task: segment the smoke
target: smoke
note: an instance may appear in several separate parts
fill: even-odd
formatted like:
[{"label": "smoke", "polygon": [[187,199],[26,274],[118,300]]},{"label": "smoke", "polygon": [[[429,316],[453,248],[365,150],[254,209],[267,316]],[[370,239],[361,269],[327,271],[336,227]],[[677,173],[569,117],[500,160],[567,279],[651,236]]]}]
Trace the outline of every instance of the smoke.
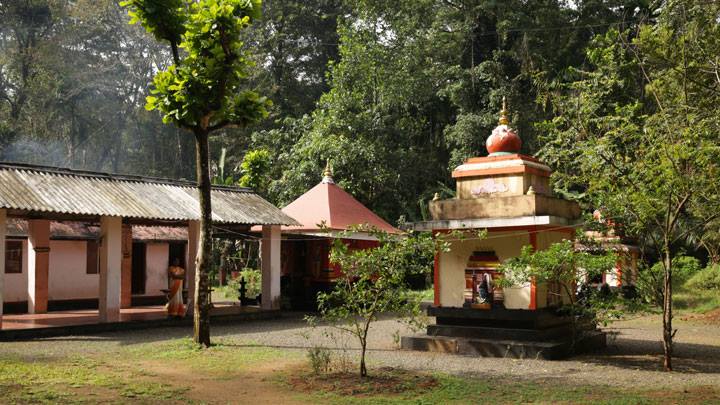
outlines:
[{"label": "smoke", "polygon": [[25,138],[21,138],[15,140],[0,151],[0,156],[4,162],[23,163],[41,165],[65,167],[70,167],[71,162],[69,160],[67,154],[68,149],[66,144],[59,140],[38,140]]}]

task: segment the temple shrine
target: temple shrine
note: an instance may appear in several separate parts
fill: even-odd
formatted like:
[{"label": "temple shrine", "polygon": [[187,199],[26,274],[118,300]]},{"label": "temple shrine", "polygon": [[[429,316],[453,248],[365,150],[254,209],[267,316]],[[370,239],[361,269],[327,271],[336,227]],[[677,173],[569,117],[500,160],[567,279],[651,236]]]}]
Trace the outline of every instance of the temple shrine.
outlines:
[{"label": "temple shrine", "polygon": [[[581,214],[578,204],[553,195],[549,182],[551,169],[536,158],[520,154],[521,139],[511,127],[504,100],[498,125],[485,142],[489,156],[470,158],[451,173],[456,182],[456,198],[441,200],[436,197],[429,205],[432,220],[413,224],[415,231],[431,231],[436,235],[464,230],[465,237],[452,239],[450,251],[436,255],[434,269],[434,301],[427,314],[436,318],[436,324],[428,326],[426,335],[402,338],[402,347],[407,349],[437,351],[489,356],[560,358],[577,349],[571,336],[570,318],[555,315],[554,308],[558,306],[558,295],[549,293],[555,286],[531,282],[501,289],[496,282],[499,276],[497,268],[503,261],[518,256],[524,246],[529,245],[536,250],[546,249],[553,243],[574,239],[575,229]],[[604,345],[604,335],[597,331],[585,346]],[[477,236],[482,229],[488,231],[485,237]]]}]

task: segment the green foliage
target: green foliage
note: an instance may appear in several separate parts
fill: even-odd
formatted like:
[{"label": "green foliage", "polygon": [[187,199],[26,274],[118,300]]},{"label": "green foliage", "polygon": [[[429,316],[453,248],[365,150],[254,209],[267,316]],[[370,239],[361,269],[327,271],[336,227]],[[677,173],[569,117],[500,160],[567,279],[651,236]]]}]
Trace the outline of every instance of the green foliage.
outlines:
[{"label": "green foliage", "polygon": [[689,278],[685,284],[685,288],[691,291],[696,290],[704,290],[715,291],[720,295],[720,265],[716,265],[712,266],[709,266],[695,273]]},{"label": "green foliage", "polygon": [[602,253],[596,254],[577,250],[572,241],[564,241],[559,243],[554,243],[544,250],[534,251],[532,246],[524,246],[519,256],[508,260],[500,266],[500,270],[503,274],[500,284],[505,287],[522,285],[533,280],[538,284],[553,285],[558,287],[555,291],[548,287],[548,294],[556,294],[558,302],[562,304],[563,310],[571,314],[575,317],[591,317],[594,322],[603,322],[619,317],[621,313],[620,306],[609,297],[602,297],[596,292],[587,290],[583,291],[584,295],[579,297],[573,286],[581,286],[586,284],[586,280],[601,275],[610,269],[614,268],[617,261],[617,254],[610,249],[605,249]]},{"label": "green foliage", "polygon": [[[185,4],[188,10],[187,15],[178,14],[184,31],[179,45],[186,53],[181,63],[171,66],[166,70],[157,73],[153,80],[153,88],[146,100],[148,110],[159,110],[163,116],[163,122],[173,122],[184,128],[200,127],[206,130],[218,129],[228,125],[243,126],[256,122],[268,115],[266,108],[272,104],[265,98],[252,91],[242,89],[251,64],[240,40],[240,36],[260,13],[260,2],[247,0],[204,0]],[[135,16],[149,32],[159,24],[147,15],[135,11]],[[132,11],[133,3],[125,3]]]},{"label": "green foliage", "polygon": [[185,30],[184,24],[187,19],[187,11],[185,0],[128,0],[119,2],[120,6],[128,9],[128,15],[131,17],[130,24],[143,24],[148,32],[154,35],[157,40],[162,41],[167,41],[176,45],[180,43],[183,34]]},{"label": "green foliage", "polygon": [[449,250],[449,245],[427,233],[410,233],[402,235],[394,235],[375,229],[362,226],[350,230],[358,232],[368,232],[378,240],[378,247],[356,250],[351,249],[343,242],[342,235],[336,239],[332,247],[330,258],[331,263],[338,265],[342,272],[330,292],[317,294],[319,317],[309,317],[308,320],[313,323],[320,319],[330,322],[335,326],[357,338],[361,346],[360,369],[361,376],[366,376],[365,353],[370,325],[383,312],[393,312],[412,325],[418,325],[420,312],[420,296],[410,291],[406,281],[409,276],[430,272],[429,264],[436,252]]},{"label": "green foliage", "polygon": [[313,347],[308,350],[307,356],[314,374],[317,375],[328,372],[330,368],[331,358],[331,352],[327,348],[319,347]]},{"label": "green foliage", "polygon": [[247,288],[246,296],[249,298],[254,298],[262,292],[262,282],[261,280],[262,274],[260,270],[248,268],[245,268],[239,272],[237,277],[233,278],[229,277],[227,285],[224,289],[224,294],[226,298],[232,298],[236,299],[239,297],[240,279],[244,279],[246,282],[246,290]]},{"label": "green foliage", "polygon": [[242,175],[238,183],[240,186],[249,187],[262,195],[266,194],[270,179],[268,174],[270,170],[271,162],[270,155],[267,150],[253,150],[246,153],[240,166]]}]

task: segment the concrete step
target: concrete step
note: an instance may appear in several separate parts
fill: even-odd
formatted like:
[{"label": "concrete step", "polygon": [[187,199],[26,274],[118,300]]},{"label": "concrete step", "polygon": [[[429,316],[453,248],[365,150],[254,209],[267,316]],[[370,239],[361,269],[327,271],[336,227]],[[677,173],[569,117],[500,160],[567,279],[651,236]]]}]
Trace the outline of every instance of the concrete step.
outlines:
[{"label": "concrete step", "polygon": [[583,332],[583,336],[574,343],[569,340],[541,341],[523,341],[511,340],[463,338],[440,336],[429,336],[425,335],[402,337],[401,342],[401,349],[466,355],[470,356],[535,359],[554,360],[566,358],[572,355],[588,351],[604,348],[606,344],[605,333],[599,331]]},{"label": "concrete step", "polygon": [[572,335],[572,329],[568,326],[562,326],[543,329],[504,328],[481,326],[483,327],[473,326],[441,325],[428,325],[427,330],[427,336],[434,336],[457,337],[467,338],[486,339],[516,340],[521,341],[546,341],[556,339],[563,339]]}]

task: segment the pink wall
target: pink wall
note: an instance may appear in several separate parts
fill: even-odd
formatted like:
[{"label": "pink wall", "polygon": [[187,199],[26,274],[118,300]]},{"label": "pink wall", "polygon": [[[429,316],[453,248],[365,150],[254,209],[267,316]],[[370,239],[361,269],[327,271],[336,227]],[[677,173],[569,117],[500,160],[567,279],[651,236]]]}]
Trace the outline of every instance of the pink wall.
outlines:
[{"label": "pink wall", "polygon": [[168,278],[167,274],[169,253],[169,243],[148,243],[146,253],[146,287],[145,291],[146,295],[164,295],[160,290],[168,288]]},{"label": "pink wall", "polygon": [[[78,241],[50,240],[49,300],[85,299],[98,297],[99,283],[99,274],[86,274],[86,251],[87,241]],[[168,243],[148,243],[147,247],[146,290],[146,295],[162,295],[161,289],[168,289],[167,272],[169,247]],[[9,302],[27,301],[28,275],[28,245],[27,240],[23,240],[23,274],[4,274],[3,302]]]},{"label": "pink wall", "polygon": [[51,240],[50,245],[50,262],[48,300],[86,299],[98,297],[99,279],[99,274],[86,274],[86,257],[87,241],[69,241]]}]

